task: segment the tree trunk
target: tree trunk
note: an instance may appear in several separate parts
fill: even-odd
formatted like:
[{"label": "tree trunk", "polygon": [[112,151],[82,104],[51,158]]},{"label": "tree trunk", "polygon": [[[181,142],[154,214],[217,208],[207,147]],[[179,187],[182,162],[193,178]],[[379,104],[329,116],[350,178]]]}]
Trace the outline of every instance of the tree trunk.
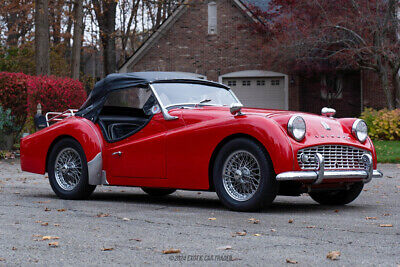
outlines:
[{"label": "tree trunk", "polygon": [[400,74],[397,69],[397,71],[393,72],[392,77],[392,83],[395,91],[396,101],[396,108],[400,108]]},{"label": "tree trunk", "polygon": [[386,66],[381,65],[378,72],[379,76],[385,95],[387,103],[387,106],[389,110],[393,110],[395,108],[392,91],[389,84],[388,73]]},{"label": "tree trunk", "polygon": [[83,12],[83,2],[80,0],[75,1],[74,25],[73,45],[72,52],[71,75],[72,78],[78,80],[80,75],[80,69],[81,51],[82,41]]},{"label": "tree trunk", "polygon": [[50,51],[49,28],[49,23],[48,16],[49,18],[48,4],[48,0],[35,0],[35,52],[36,74],[39,75],[50,75],[50,56],[49,49]]}]

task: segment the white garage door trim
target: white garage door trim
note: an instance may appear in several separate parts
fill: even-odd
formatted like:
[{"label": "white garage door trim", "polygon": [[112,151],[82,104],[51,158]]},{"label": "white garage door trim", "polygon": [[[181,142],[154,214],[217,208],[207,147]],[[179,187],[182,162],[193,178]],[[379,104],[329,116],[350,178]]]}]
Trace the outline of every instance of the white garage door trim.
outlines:
[{"label": "white garage door trim", "polygon": [[245,70],[247,71],[242,71],[229,73],[219,76],[219,82],[222,83],[224,78],[255,78],[262,77],[269,78],[276,77],[283,78],[284,80],[284,101],[285,101],[284,105],[286,110],[290,109],[289,108],[289,102],[288,85],[289,87],[288,80],[288,75],[281,73],[274,72],[270,71],[254,70]]}]

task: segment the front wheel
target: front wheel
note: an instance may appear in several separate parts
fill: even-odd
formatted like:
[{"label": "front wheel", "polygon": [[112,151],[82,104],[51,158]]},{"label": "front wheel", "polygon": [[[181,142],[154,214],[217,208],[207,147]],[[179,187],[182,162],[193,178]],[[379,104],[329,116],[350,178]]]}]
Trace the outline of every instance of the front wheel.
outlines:
[{"label": "front wheel", "polygon": [[250,211],[259,210],[270,205],[277,195],[277,184],[268,155],[261,146],[251,140],[244,138],[239,138],[231,141],[224,145],[217,156],[215,161],[213,175],[213,180],[216,192],[222,203],[230,209],[238,211]]},{"label": "front wheel", "polygon": [[52,188],[56,195],[64,199],[85,199],[95,190],[96,186],[88,184],[88,168],[85,154],[80,144],[75,140],[71,138],[65,138],[58,142],[54,147],[50,153],[48,165],[49,181]]},{"label": "front wheel", "polygon": [[362,191],[364,184],[363,182],[358,182],[353,184],[346,190],[323,191],[317,192],[310,192],[309,194],[312,199],[319,203],[323,205],[345,205],[350,203],[356,199],[360,194]]}]

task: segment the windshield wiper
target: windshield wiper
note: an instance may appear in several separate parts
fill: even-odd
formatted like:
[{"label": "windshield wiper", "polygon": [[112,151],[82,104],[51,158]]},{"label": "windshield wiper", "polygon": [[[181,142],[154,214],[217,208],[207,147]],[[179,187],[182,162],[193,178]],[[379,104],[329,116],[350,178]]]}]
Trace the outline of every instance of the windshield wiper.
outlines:
[{"label": "windshield wiper", "polygon": [[204,99],[194,106],[197,107],[201,104],[207,103],[212,101],[212,99],[206,99],[208,98]]}]

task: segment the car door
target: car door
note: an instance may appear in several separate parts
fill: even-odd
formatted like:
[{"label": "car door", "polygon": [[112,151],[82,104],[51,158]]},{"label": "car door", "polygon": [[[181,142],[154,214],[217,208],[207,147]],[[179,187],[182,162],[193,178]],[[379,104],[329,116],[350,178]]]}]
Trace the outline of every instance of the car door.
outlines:
[{"label": "car door", "polygon": [[166,135],[168,130],[185,125],[182,119],[181,111],[177,110],[170,114],[179,118],[173,121],[165,121],[161,113],[158,113],[153,116],[147,125],[138,132],[131,136],[123,140],[113,143],[107,143],[105,155],[106,161],[107,179],[110,184],[118,184],[121,179],[138,178],[149,178],[166,179]]}]

